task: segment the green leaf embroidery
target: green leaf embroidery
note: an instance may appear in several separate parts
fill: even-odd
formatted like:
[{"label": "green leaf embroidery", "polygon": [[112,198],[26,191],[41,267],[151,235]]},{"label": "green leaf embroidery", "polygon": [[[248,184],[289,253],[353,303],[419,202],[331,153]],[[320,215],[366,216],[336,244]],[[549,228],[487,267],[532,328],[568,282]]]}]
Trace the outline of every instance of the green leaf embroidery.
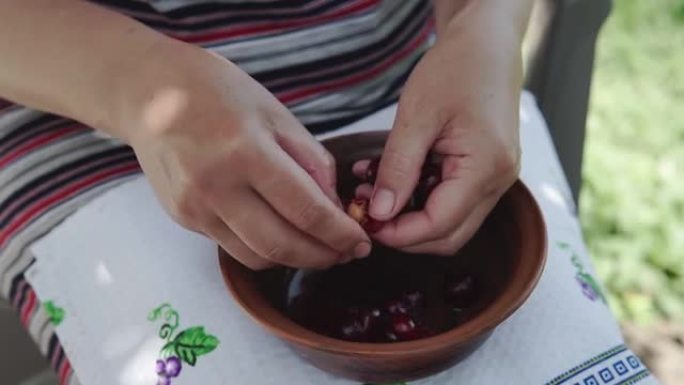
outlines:
[{"label": "green leaf embroidery", "polygon": [[162,348],[162,354],[168,354],[173,351],[181,360],[192,366],[196,364],[198,356],[204,355],[214,350],[219,345],[219,340],[214,336],[205,333],[204,327],[199,326],[187,329],[181,332],[171,341]]},{"label": "green leaf embroidery", "polygon": [[577,277],[591,287],[598,297],[604,304],[607,303],[605,296],[599,284],[590,273],[586,272],[578,254],[575,251],[567,242],[557,241],[556,243],[558,247],[562,249],[570,252],[571,262],[577,271]]},{"label": "green leaf embroidery", "polygon": [[56,326],[60,324],[63,320],[65,316],[65,312],[63,308],[56,306],[53,301],[46,301],[44,305],[45,310],[51,323]]},{"label": "green leaf embroidery", "polygon": [[163,316],[166,322],[161,327],[159,332],[159,336],[163,339],[170,341],[174,333],[179,326],[179,314],[172,308],[170,304],[165,303],[152,310],[148,316],[148,321],[155,321]]},{"label": "green leaf embroidery", "polygon": [[584,268],[578,256],[574,252],[572,253],[571,262],[578,272],[584,273]]},{"label": "green leaf embroidery", "polygon": [[159,359],[163,360],[167,360],[171,357],[175,357],[191,366],[195,366],[197,362],[198,357],[209,353],[216,349],[219,344],[219,340],[214,336],[206,333],[204,327],[197,326],[186,329],[177,334],[175,334],[179,327],[180,323],[180,317],[178,312],[168,303],[164,303],[151,311],[147,317],[149,321],[154,322],[161,319],[163,322],[158,335],[166,342],[160,351]]}]

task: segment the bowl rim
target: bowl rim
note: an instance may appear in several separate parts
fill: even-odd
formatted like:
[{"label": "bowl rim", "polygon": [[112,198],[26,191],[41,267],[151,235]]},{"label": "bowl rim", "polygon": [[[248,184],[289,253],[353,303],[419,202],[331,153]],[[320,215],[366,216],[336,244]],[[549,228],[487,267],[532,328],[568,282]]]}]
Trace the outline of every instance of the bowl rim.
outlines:
[{"label": "bowl rim", "polygon": [[[386,343],[370,343],[346,341],[333,338],[312,331],[291,320],[262,298],[259,302],[271,308],[265,310],[276,317],[264,317],[262,306],[254,306],[246,300],[234,280],[229,278],[229,272],[235,268],[244,268],[219,247],[219,263],[225,283],[236,302],[254,321],[274,335],[293,344],[315,350],[346,355],[371,355],[375,356],[396,355],[407,355],[443,349],[457,345],[466,345],[474,339],[493,330],[507,319],[527,301],[540,279],[546,264],[548,249],[548,236],[543,215],[538,203],[527,186],[519,178],[509,189],[519,189],[522,194],[531,204],[530,211],[539,233],[535,249],[539,249],[539,254],[530,268],[523,270],[527,279],[513,295],[504,292],[474,317],[450,330],[433,336],[417,340]],[[382,131],[377,131],[337,136],[324,140],[323,143],[341,138],[362,137],[371,134],[387,134]],[[283,322],[293,331],[285,330]]]}]

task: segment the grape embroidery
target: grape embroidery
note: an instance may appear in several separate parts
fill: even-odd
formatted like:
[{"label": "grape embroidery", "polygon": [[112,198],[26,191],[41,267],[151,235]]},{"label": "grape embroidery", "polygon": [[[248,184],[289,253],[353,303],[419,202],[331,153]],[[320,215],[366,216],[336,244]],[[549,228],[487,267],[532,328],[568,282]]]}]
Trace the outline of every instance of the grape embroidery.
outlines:
[{"label": "grape embroidery", "polygon": [[161,319],[163,323],[157,335],[166,342],[160,351],[159,357],[155,363],[155,372],[157,376],[157,385],[170,385],[172,379],[177,377],[181,374],[184,364],[195,367],[198,357],[209,353],[216,349],[219,343],[218,338],[205,332],[204,327],[199,326],[191,327],[176,333],[179,328],[179,314],[168,303],[164,303],[150,312],[147,319],[153,323]]}]

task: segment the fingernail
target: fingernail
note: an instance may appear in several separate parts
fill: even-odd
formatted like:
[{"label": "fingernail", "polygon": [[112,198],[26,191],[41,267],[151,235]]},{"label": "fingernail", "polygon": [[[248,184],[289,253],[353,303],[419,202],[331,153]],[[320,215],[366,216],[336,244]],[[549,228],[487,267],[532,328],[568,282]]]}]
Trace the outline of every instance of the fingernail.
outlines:
[{"label": "fingernail", "polygon": [[370,208],[370,212],[371,216],[376,217],[382,217],[386,216],[390,214],[394,206],[395,202],[395,196],[393,192],[387,189],[383,189],[381,188],[376,191],[371,200]]},{"label": "fingernail", "polygon": [[361,258],[365,257],[369,255],[371,250],[371,246],[370,243],[366,242],[361,242],[355,246],[353,253],[356,258]]}]

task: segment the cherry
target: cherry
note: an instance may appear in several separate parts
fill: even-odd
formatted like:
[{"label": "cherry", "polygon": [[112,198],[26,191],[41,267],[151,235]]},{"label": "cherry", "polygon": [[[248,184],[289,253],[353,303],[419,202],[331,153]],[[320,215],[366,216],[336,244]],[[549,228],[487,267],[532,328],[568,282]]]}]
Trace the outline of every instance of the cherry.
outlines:
[{"label": "cherry", "polygon": [[366,312],[369,314],[372,320],[373,319],[380,319],[378,318],[382,317],[382,311],[378,308],[372,308]]},{"label": "cherry", "polygon": [[380,159],[380,157],[376,157],[372,159],[371,159],[365,174],[365,181],[366,181],[371,184],[374,184],[376,180],[379,167]]},{"label": "cherry", "polygon": [[376,233],[381,230],[385,223],[384,221],[379,221],[369,216],[367,216],[367,218],[366,222],[362,224],[362,226],[367,232],[371,234]]},{"label": "cherry", "polygon": [[422,168],[421,176],[414,191],[414,205],[421,210],[425,205],[430,195],[434,189],[441,181],[441,170],[438,165],[427,164]]},{"label": "cherry", "polygon": [[395,342],[399,340],[398,336],[394,333],[391,331],[386,331],[384,336],[387,342]]},{"label": "cherry", "polygon": [[391,341],[401,340],[402,341],[406,341],[426,338],[434,334],[427,329],[419,325],[417,321],[406,314],[396,314],[392,316],[391,326],[391,330],[386,332],[386,337]]},{"label": "cherry", "polygon": [[408,313],[410,309],[409,308],[405,302],[400,299],[390,300],[385,306],[385,309],[388,313],[393,315],[396,314],[404,314]]},{"label": "cherry", "polygon": [[368,333],[370,329],[370,319],[366,317],[359,318],[354,318],[342,324],[340,328],[340,334],[341,338],[348,340],[355,341],[362,341],[367,339]]},{"label": "cherry", "polygon": [[475,281],[471,275],[463,275],[451,279],[447,282],[447,286],[445,292],[445,298],[449,304],[459,309],[471,307],[476,298]]},{"label": "cherry", "polygon": [[412,308],[416,308],[422,305],[423,299],[423,295],[424,294],[419,291],[414,291],[406,293],[402,296],[402,301],[406,303]]},{"label": "cherry", "polygon": [[418,326],[419,327],[415,327],[412,331],[402,334],[400,338],[405,341],[421,339],[429,337],[435,334],[429,330]]},{"label": "cherry", "polygon": [[411,317],[406,314],[401,314],[397,313],[392,315],[392,328],[394,333],[399,337],[407,334],[412,332],[416,327],[415,321]]},{"label": "cherry", "polygon": [[368,215],[368,207],[369,203],[368,200],[355,198],[347,205],[347,214],[360,224],[368,233],[376,233],[382,228],[385,222],[376,220]]}]

